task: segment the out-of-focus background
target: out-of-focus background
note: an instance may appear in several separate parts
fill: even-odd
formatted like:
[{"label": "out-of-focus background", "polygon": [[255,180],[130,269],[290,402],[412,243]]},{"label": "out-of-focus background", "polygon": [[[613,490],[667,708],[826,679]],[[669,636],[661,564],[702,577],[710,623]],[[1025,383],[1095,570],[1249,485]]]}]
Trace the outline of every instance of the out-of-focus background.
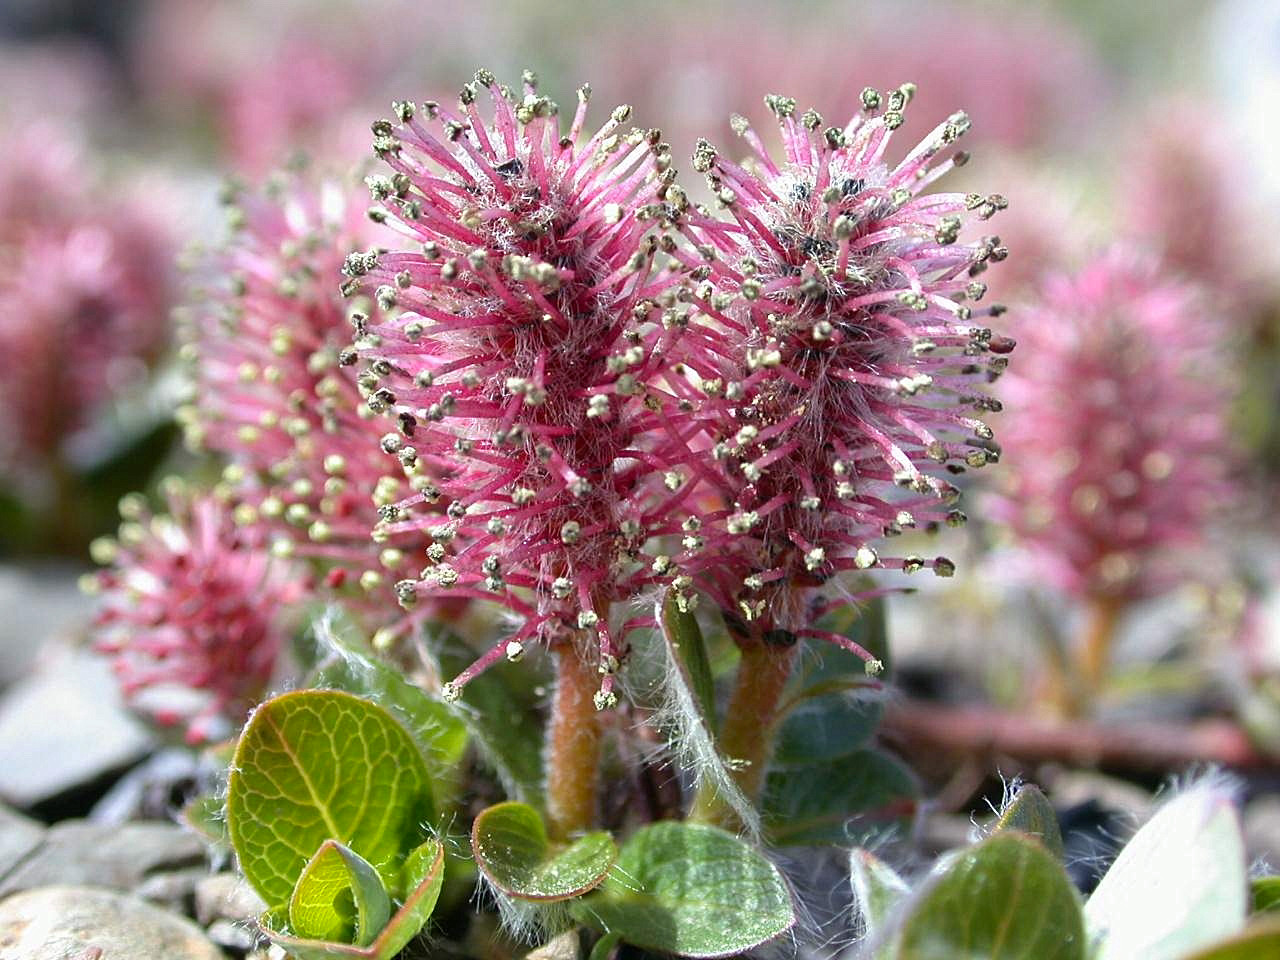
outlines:
[{"label": "out-of-focus background", "polygon": [[[1191,292],[1193,324],[1208,340],[1226,400],[1211,450],[1216,482],[1186,495],[1209,499],[1191,521],[1178,512],[1179,490],[1124,522],[1196,524],[1163,548],[1159,581],[1103,601],[1058,571],[1074,546],[1061,516],[1015,537],[1029,470],[1065,451],[1077,464],[1100,432],[1200,433],[1195,417],[1172,421],[1138,402],[1070,422],[1020,423],[1022,434],[1062,436],[1061,450],[1013,456],[966,479],[968,527],[944,533],[937,547],[957,561],[958,574],[891,600],[891,635],[902,709],[887,720],[887,735],[921,764],[939,811],[964,813],[1000,773],[1030,772],[1083,802],[1135,807],[1169,770],[1218,762],[1247,772],[1256,850],[1280,858],[1280,697],[1280,528],[1274,507],[1280,470],[1280,131],[1280,6],[1270,0],[922,2],[393,2],[389,0],[169,0],[102,3],[89,0],[0,0],[0,798],[52,819],[101,800],[101,784],[152,747],[144,729],[103,707],[114,695],[109,679],[75,642],[93,606],[74,589],[94,537],[115,529],[119,496],[186,467],[171,414],[183,390],[173,356],[170,312],[181,300],[183,250],[219,235],[218,192],[228,177],[253,182],[305,155],[322,168],[346,172],[371,161],[369,126],[395,98],[450,99],[480,65],[512,84],[529,67],[549,95],[569,103],[579,82],[590,81],[600,104],[632,103],[637,124],[659,126],[683,159],[699,136],[744,154],[727,121],[737,111],[768,130],[763,94],[787,93],[836,124],[856,111],[861,89],[919,85],[896,141],[903,150],[957,108],[971,114],[970,162],[949,188],[1003,193],[1010,205],[988,226],[1010,247],[1010,258],[985,276],[1022,344],[1011,369],[1031,382],[1051,363],[1030,326],[1069,322],[1037,312],[1056,276],[1078,270],[1116,243],[1159,261],[1161,276]],[[1036,740],[1037,718],[1062,706],[1062,663],[1102,617],[1109,663],[1074,739],[1056,726]],[[1168,377],[1150,403],[1176,402],[1180,372],[1137,366],[1131,378]],[[998,435],[1019,416],[1020,382],[992,422]],[[1144,349],[1158,358],[1183,332],[1151,329]],[[1087,514],[1099,492],[1081,487],[1054,494]],[[1091,766],[1125,775],[1124,783],[1079,780]],[[1095,720],[1116,724],[1121,735],[1089,738]],[[1102,558],[1104,569],[1123,572],[1129,557]]]}]

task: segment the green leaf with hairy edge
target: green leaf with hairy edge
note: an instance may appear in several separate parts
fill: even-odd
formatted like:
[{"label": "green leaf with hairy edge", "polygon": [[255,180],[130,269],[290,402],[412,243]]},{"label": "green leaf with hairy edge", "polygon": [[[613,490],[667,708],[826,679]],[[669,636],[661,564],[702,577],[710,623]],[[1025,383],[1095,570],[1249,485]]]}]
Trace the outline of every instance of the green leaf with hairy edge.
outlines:
[{"label": "green leaf with hairy edge", "polygon": [[909,885],[890,867],[869,851],[861,848],[854,848],[850,855],[850,873],[855,902],[863,921],[866,935],[870,937],[879,935],[893,911],[910,893]]},{"label": "green leaf with hairy edge", "polygon": [[717,726],[714,681],[706,646],[698,621],[691,610],[681,611],[674,590],[668,590],[659,609],[661,633],[670,654],[670,658],[680,671],[685,684],[692,693],[700,713],[709,731],[714,734]]},{"label": "green leaf with hairy edge", "polygon": [[1280,876],[1268,876],[1255,879],[1251,882],[1252,908],[1252,913],[1261,913],[1280,912]]},{"label": "green leaf with hairy edge", "polygon": [[489,807],[478,815],[473,824],[471,843],[477,865],[486,878],[502,893],[517,899],[541,901],[556,901],[582,895],[600,884],[618,857],[617,848],[608,832],[591,832],[558,850],[550,843],[541,815],[531,806],[516,802],[508,802]]},{"label": "green leaf with hairy edge", "polygon": [[247,723],[237,747],[228,784],[228,824],[234,848],[246,878],[268,904],[285,904],[309,859],[326,839],[342,842],[370,862],[389,886],[394,883],[404,852],[424,838],[424,824],[434,820],[433,800],[426,766],[412,738],[391,714],[369,701],[338,691],[299,691],[275,697],[258,708]]},{"label": "green leaf with hairy edge", "polygon": [[405,679],[400,671],[379,660],[372,652],[361,648],[346,631],[326,617],[317,622],[314,632],[319,651],[318,665],[308,679],[308,687],[337,689],[370,699],[395,714],[419,744],[434,780],[447,782],[453,779],[451,775],[463,759],[469,740],[466,725],[446,704]]},{"label": "green leaf with hairy edge", "polygon": [[400,873],[400,887],[408,893],[403,903],[371,944],[363,947],[349,944],[330,943],[298,937],[287,929],[287,917],[283,907],[270,911],[261,918],[260,924],[269,938],[296,960],[394,960],[426,925],[434,911],[443,881],[443,847],[435,840],[428,840],[407,856]]},{"label": "green leaf with hairy edge", "polygon": [[391,901],[379,875],[367,861],[337,841],[327,840],[307,864],[295,887],[289,903],[289,926],[297,935],[313,939],[368,945],[385,926],[391,916]]},{"label": "green leaf with hairy edge", "polygon": [[225,800],[213,793],[201,793],[190,799],[183,807],[180,813],[180,819],[206,843],[215,849],[231,849],[231,840],[227,824]]},{"label": "green leaf with hairy edge", "polygon": [[[504,663],[487,670],[466,684],[460,701],[451,707],[465,725],[483,760],[498,776],[506,794],[513,799],[541,807],[544,781],[542,732],[543,725],[537,709],[540,683],[535,664],[526,661],[508,671]],[[428,636],[429,644],[437,654],[443,676],[454,676],[471,664],[475,657],[459,638],[435,625]]]},{"label": "green leaf with hairy edge", "polygon": [[1039,788],[1031,784],[1022,784],[1001,812],[993,826],[993,832],[1013,830],[1035,837],[1043,843],[1048,850],[1061,860],[1065,857],[1063,842],[1055,811],[1047,798]]},{"label": "green leaf with hairy edge", "polygon": [[1088,955],[1084,924],[1078,897],[1061,864],[1037,841],[1014,832],[997,834],[960,853],[918,899],[902,925],[895,960],[1084,960]]},{"label": "green leaf with hairy edge", "polygon": [[1248,906],[1248,884],[1242,827],[1231,791],[1221,784],[1209,780],[1172,798],[1126,844],[1087,902],[1085,912],[1091,939],[1101,943],[1095,960],[1173,960],[1237,932],[1244,925]]},{"label": "green leaf with hairy edge", "polygon": [[641,828],[623,846],[615,869],[600,888],[569,906],[576,920],[606,933],[616,933],[629,945],[689,957],[721,957],[751,949],[786,932],[796,922],[790,893],[779,871],[755,849],[726,831],[703,824],[663,821]]},{"label": "green leaf with hairy edge", "polygon": [[1280,957],[1280,923],[1269,919],[1255,924],[1237,935],[1208,947],[1201,951],[1180,958],[1180,960],[1273,960]]},{"label": "green leaf with hairy edge", "polygon": [[771,770],[767,776],[761,806],[765,834],[771,843],[782,846],[861,843],[890,827],[904,825],[914,815],[920,790],[913,774],[900,762],[881,750],[864,749],[831,762]]}]

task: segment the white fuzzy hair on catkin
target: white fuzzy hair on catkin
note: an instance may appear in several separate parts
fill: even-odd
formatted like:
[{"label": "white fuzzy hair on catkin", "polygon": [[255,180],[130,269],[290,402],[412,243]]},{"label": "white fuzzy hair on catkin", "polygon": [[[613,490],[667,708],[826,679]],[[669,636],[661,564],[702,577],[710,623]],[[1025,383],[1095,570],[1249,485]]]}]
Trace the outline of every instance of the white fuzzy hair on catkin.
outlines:
[{"label": "white fuzzy hair on catkin", "polygon": [[[642,672],[659,677],[655,709],[647,722],[663,732],[680,768],[691,775],[695,788],[706,782],[737,816],[744,832],[754,839],[760,835],[759,813],[738,787],[732,776],[731,761],[720,753],[713,734],[697,703],[684,670],[661,631],[662,613],[660,599],[655,615],[659,625],[652,642],[633,646],[633,655],[658,658],[658,670]],[[629,691],[633,700],[640,699],[634,691]]]}]

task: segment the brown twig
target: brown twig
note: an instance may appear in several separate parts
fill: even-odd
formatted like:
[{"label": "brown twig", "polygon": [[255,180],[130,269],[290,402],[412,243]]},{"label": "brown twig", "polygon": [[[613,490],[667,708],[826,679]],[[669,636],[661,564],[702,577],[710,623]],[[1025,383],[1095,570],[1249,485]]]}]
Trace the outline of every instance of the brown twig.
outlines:
[{"label": "brown twig", "polygon": [[1130,723],[1111,725],[1043,718],[978,706],[956,707],[906,699],[887,706],[882,731],[887,739],[906,750],[942,751],[957,757],[1009,757],[1029,761],[1057,761],[1075,765],[1147,772],[1178,769],[1195,764],[1212,764],[1239,769],[1280,768],[1280,759],[1261,753],[1238,726],[1226,720],[1204,720],[1189,724]]}]

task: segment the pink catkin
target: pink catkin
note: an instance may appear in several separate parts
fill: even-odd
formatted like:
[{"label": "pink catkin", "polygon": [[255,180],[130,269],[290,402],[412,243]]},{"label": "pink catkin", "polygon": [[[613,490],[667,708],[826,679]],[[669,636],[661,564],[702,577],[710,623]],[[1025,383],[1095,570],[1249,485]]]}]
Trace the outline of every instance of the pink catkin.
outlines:
[{"label": "pink catkin", "polygon": [[[399,457],[417,488],[383,524],[384,531],[425,530],[431,539],[426,569],[398,584],[402,602],[410,607],[426,596],[490,599],[518,616],[517,629],[444,689],[449,697],[491,663],[520,657],[529,641],[564,644],[588,637],[603,678],[597,707],[616,703],[613,675],[623,650],[609,623],[609,605],[630,598],[653,578],[640,551],[693,486],[691,477],[674,471],[689,459],[687,416],[664,385],[673,346],[681,331],[669,276],[653,269],[659,245],[652,228],[674,215],[668,153],[654,134],[628,128],[629,108],[619,108],[593,136],[583,134],[589,89],[584,87],[567,133],[559,128],[556,105],[538,93],[531,74],[518,94],[500,87],[486,70],[463,90],[457,114],[434,103],[397,105],[398,122],[375,122],[375,150],[389,166],[388,175],[370,178],[377,218],[386,220],[396,235],[389,251],[352,254],[347,263],[347,291],[371,290],[386,313],[363,330],[361,381],[373,409],[395,411],[402,430],[385,438],[383,448]],[[486,90],[492,101],[492,121],[482,120],[476,96]],[[443,520],[433,512],[436,500],[450,504]]]},{"label": "pink catkin", "polygon": [[157,211],[136,196],[108,194],[86,169],[92,162],[73,136],[50,122],[34,122],[24,125],[0,163],[0,470],[15,476],[36,474],[62,457],[66,440],[101,417],[122,389],[139,382],[162,353],[167,340],[169,299],[172,290],[168,231]]},{"label": "pink catkin", "polygon": [[1008,378],[1001,395],[1020,412],[1002,432],[1008,468],[997,515],[1009,524],[1041,580],[1078,597],[1132,601],[1156,594],[1205,565],[1204,542],[1211,520],[1232,497],[1227,471],[1231,456],[1227,418],[1229,398],[1214,320],[1192,287],[1164,275],[1155,262],[1120,247],[1094,259],[1077,274],[1052,278],[1017,327],[1024,349],[1036,358],[1035,366]]},{"label": "pink catkin", "polygon": [[681,343],[688,395],[711,447],[707,481],[719,496],[687,519],[679,565],[747,631],[783,630],[803,633],[812,617],[804,592],[845,571],[882,567],[913,572],[926,566],[947,577],[955,567],[945,558],[880,556],[878,542],[909,528],[962,523],[957,489],[945,476],[997,459],[998,449],[980,413],[1000,408],[979,386],[1002,373],[1013,344],[983,324],[1002,309],[970,306],[986,292],[975,276],[1006,253],[997,236],[961,243],[958,238],[968,212],[985,219],[1006,205],[1001,196],[925,193],[937,178],[968,157],[952,147],[970,123],[962,112],[952,115],[894,166],[884,158],[914,88],[907,86],[883,96],[869,88],[862,93],[863,111],[842,127],[827,127],[813,110],[799,116],[789,98],[765,98],[778,120],[786,155],[775,160],[743,119],[734,125],[755,152],[750,169],[729,162],[703,140],[694,153],[694,168],[705,173],[727,219],[692,211],[681,224],[694,249],[677,254],[702,282],[694,302],[701,315]]},{"label": "pink catkin", "polygon": [[[378,624],[385,625],[395,600],[390,587],[408,566],[418,564],[426,542],[412,530],[394,538],[370,538],[380,511],[409,492],[404,477],[396,478],[376,444],[388,425],[362,406],[353,368],[339,363],[350,342],[349,306],[338,291],[339,271],[347,250],[367,234],[369,224],[346,186],[314,176],[293,175],[273,180],[265,190],[238,195],[229,207],[234,228],[231,241],[200,271],[207,276],[183,314],[184,355],[192,364],[194,397],[180,413],[190,447],[219,454],[227,460],[225,496],[238,500],[237,516],[270,531],[276,552],[308,559],[328,572],[324,582]],[[415,619],[399,622],[398,632],[409,630]]]},{"label": "pink catkin", "polygon": [[94,555],[110,565],[95,578],[103,597],[94,628],[96,648],[109,655],[126,699],[163,726],[182,725],[189,741],[199,744],[229,733],[265,692],[287,638],[286,611],[309,592],[296,570],[269,553],[263,529],[236,521],[227,505],[208,495],[169,494],[169,513],[153,517],[139,498],[129,497],[121,506],[126,518],[117,541],[96,541]]}]

